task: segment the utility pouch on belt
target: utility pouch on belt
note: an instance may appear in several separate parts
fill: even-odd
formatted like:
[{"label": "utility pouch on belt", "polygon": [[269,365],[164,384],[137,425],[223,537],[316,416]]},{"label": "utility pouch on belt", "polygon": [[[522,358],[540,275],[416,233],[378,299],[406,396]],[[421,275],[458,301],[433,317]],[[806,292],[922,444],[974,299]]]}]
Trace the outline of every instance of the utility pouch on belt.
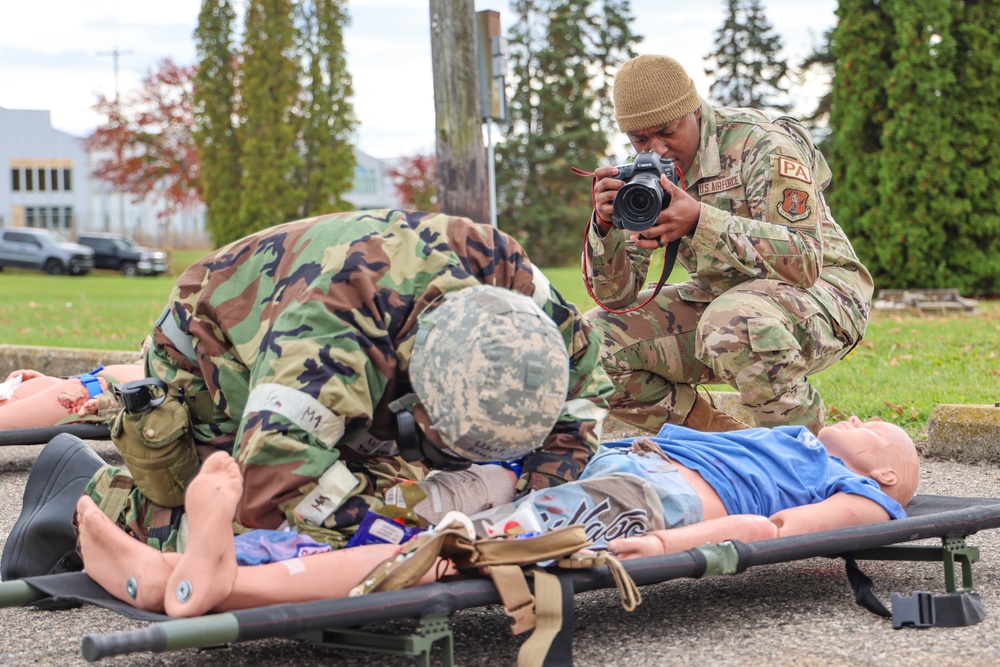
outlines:
[{"label": "utility pouch on belt", "polygon": [[155,504],[169,508],[183,506],[186,487],[198,470],[199,460],[193,435],[191,417],[187,406],[178,395],[169,394],[166,384],[156,379],[145,379],[114,387],[115,393],[124,409],[119,412],[111,427],[111,438],[126,464],[138,489]]}]

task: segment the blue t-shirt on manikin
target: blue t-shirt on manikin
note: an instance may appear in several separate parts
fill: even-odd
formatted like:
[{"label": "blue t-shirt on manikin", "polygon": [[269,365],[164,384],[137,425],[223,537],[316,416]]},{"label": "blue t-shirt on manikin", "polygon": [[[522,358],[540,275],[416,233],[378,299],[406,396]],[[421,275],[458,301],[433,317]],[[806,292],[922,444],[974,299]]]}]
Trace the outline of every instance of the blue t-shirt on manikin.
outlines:
[{"label": "blue t-shirt on manikin", "polygon": [[[706,433],[666,423],[652,440],[672,459],[696,471],[716,490],[729,514],[749,514],[770,516],[784,509],[820,502],[839,492],[862,496],[876,502],[894,519],[906,518],[905,511],[899,503],[881,491],[877,482],[850,470],[838,459],[829,455],[820,442],[807,428],[800,426],[783,426],[717,433]],[[606,444],[611,447],[628,447],[630,439]]]}]

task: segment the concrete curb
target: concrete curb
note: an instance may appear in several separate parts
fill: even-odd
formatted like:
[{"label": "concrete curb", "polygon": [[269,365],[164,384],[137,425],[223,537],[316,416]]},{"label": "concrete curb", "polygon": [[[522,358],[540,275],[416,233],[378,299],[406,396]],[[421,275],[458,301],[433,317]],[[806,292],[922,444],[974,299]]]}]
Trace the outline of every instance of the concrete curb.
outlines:
[{"label": "concrete curb", "polygon": [[138,359],[138,351],[116,351],[73,348],[59,348],[35,346],[0,345],[0,382],[12,371],[22,369],[32,369],[48,375],[66,377],[86,372],[103,365],[132,363]]}]

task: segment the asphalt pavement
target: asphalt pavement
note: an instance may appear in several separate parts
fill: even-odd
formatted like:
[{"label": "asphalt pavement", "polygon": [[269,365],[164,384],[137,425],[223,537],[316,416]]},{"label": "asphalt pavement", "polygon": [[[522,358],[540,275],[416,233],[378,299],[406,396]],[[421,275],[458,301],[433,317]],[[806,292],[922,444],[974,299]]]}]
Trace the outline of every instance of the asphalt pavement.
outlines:
[{"label": "asphalt pavement", "polygon": [[[980,561],[973,566],[974,584],[987,612],[984,622],[964,628],[892,629],[891,622],[856,606],[840,559],[818,558],[753,568],[739,575],[703,580],[676,580],[642,587],[643,603],[631,614],[620,607],[616,590],[577,594],[573,656],[576,665],[699,665],[813,665],[827,667],[833,665],[1000,665],[1000,531],[988,530],[967,538],[970,545],[980,547]],[[60,611],[19,608],[0,609],[0,665],[84,665],[80,641],[86,634],[109,634],[146,626],[109,611],[90,606]],[[223,648],[135,654],[100,661],[108,665],[192,665],[196,666],[263,665],[306,667],[317,665],[415,665],[413,658],[343,651],[295,640],[269,639],[234,644]],[[452,616],[457,665],[514,665],[521,639],[510,635],[508,619],[498,606],[459,611]],[[1000,466],[925,459],[919,492],[944,495],[1000,497]],[[893,591],[906,595],[915,591],[946,592],[941,564],[863,561],[862,568],[876,582],[876,591],[887,605]],[[12,446],[0,450],[0,548],[17,517],[25,481],[40,446]],[[91,442],[97,452],[108,461],[120,461],[111,443]],[[408,621],[376,625],[379,630],[404,631],[413,627]],[[441,664],[437,648],[431,662]]]}]

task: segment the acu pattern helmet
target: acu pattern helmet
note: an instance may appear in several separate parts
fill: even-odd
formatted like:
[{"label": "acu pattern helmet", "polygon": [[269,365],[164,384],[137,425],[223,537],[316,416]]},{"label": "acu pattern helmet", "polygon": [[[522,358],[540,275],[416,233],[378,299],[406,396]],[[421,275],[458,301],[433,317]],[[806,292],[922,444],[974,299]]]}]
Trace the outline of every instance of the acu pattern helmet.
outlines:
[{"label": "acu pattern helmet", "polygon": [[412,387],[450,453],[467,460],[483,462],[513,460],[539,448],[552,429],[566,400],[569,381],[569,356],[562,337],[553,321],[530,297],[495,286],[477,285],[446,294],[443,303],[421,316],[410,363]]}]

